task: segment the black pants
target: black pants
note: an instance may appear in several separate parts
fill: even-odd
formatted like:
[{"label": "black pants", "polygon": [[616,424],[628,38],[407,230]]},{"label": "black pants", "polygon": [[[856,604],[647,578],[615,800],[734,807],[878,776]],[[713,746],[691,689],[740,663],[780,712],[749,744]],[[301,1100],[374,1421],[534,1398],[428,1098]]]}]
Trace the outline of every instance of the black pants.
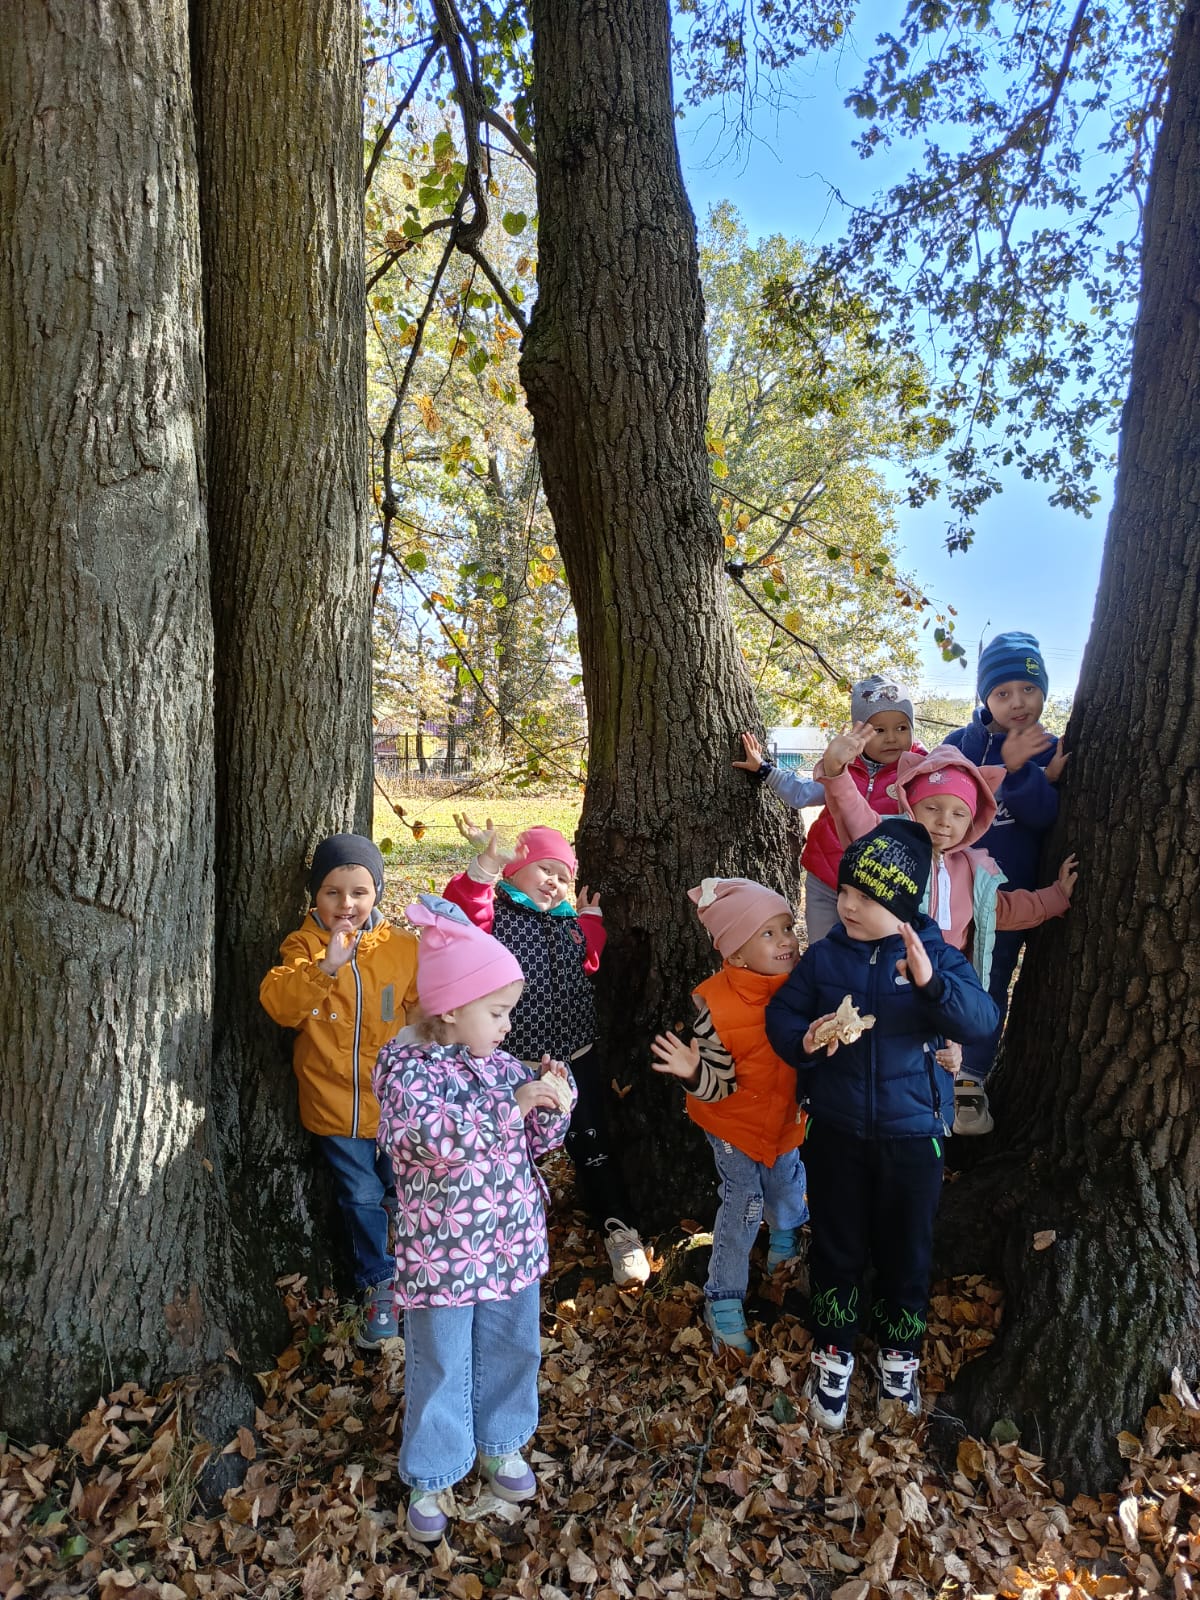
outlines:
[{"label": "black pants", "polygon": [[849,1350],[865,1320],[862,1302],[868,1263],[874,1266],[873,1332],[883,1347],[917,1354],[926,1325],[933,1226],[942,1188],[943,1164],[941,1141],[929,1138],[859,1139],[836,1131],[815,1119],[802,1150],[807,1179],[812,1231],[810,1258],[812,1329],[815,1342]]},{"label": "black pants", "polygon": [[614,1216],[631,1225],[635,1225],[625,1184],[612,1154],[607,1113],[607,1099],[610,1092],[604,1060],[594,1045],[569,1063],[578,1088],[578,1098],[565,1140],[565,1147],[575,1167],[577,1196],[593,1224],[602,1229],[607,1218]]}]

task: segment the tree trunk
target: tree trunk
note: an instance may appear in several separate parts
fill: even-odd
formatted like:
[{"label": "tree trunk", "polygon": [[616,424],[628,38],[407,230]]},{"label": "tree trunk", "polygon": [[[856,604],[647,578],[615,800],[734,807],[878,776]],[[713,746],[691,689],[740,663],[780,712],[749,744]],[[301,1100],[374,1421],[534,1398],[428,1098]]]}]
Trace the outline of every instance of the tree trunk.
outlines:
[{"label": "tree trunk", "polygon": [[[1002,1339],[986,1359],[965,1369],[956,1402],[975,1428],[1011,1416],[1069,1485],[1097,1484],[1118,1473],[1115,1433],[1135,1426],[1177,1362],[1193,1374],[1200,1354],[1200,1306],[1196,1236],[1200,1196],[1197,1063],[1200,1032],[1200,832],[1200,688],[1192,648],[1200,623],[1200,546],[1194,523],[1200,492],[1200,175],[1193,152],[1200,109],[1200,0],[1187,0],[1171,65],[1168,98],[1151,176],[1130,393],[1123,418],[1116,492],[1094,621],[1071,723],[1062,820],[1052,860],[1076,848],[1082,871],[1071,913],[1032,941],[1015,1001],[998,1088],[997,1146],[1003,1153],[956,1186],[979,1228],[1006,1187],[1001,1240],[1008,1308]],[[1036,1230],[1054,1230],[1049,1248],[1033,1248]]]},{"label": "tree trunk", "polygon": [[216,656],[217,850],[216,1115],[231,1184],[243,1336],[256,1350],[271,1341],[278,1302],[271,1283],[279,1271],[327,1259],[323,1224],[315,1221],[312,1152],[298,1122],[289,1040],[267,1019],[256,1000],[259,981],[304,910],[304,865],[317,839],[333,831],[370,828],[370,630],[365,495],[365,366],[359,5],[356,0],[198,0],[195,9],[209,418],[208,479]]},{"label": "tree trunk", "polygon": [[5,705],[2,779],[0,974],[0,1426],[29,1440],[61,1432],[98,1390],[193,1369],[228,1343],[206,1271],[206,1200],[217,1179],[205,1159],[208,1136],[212,819],[211,635],[200,459],[203,422],[197,221],[185,0],[31,0],[7,9],[0,75],[0,673]]},{"label": "tree trunk", "polygon": [[705,434],[707,370],[694,222],[681,180],[674,138],[667,0],[631,0],[617,7],[532,0],[538,150],[539,296],[521,361],[551,511],[575,606],[590,724],[589,782],[580,827],[581,879],[602,889],[609,939],[598,990],[612,1074],[633,1087],[616,1105],[628,1177],[645,1222],[672,1222],[712,1193],[711,1160],[685,1118],[678,1086],[649,1072],[648,1039],[692,1015],[689,989],[713,968],[712,954],[684,892],[704,876],[741,874],[764,879],[795,897],[796,882],[785,881],[782,820],[778,807],[731,768],[738,730],[762,726],[726,605],[722,541],[711,501]]}]

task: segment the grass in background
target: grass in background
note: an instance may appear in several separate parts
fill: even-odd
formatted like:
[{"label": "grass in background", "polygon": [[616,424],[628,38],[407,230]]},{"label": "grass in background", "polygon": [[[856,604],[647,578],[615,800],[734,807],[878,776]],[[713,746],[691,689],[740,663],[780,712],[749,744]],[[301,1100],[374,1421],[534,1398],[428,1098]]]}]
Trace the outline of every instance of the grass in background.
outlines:
[{"label": "grass in background", "polygon": [[[383,908],[388,917],[396,917],[418,892],[440,892],[449,878],[469,865],[472,847],[459,835],[452,815],[464,812],[480,825],[490,816],[504,842],[511,845],[520,831],[536,824],[553,826],[569,840],[574,837],[582,804],[582,790],[550,793],[505,793],[493,795],[460,792],[454,783],[411,781],[384,785],[387,798],[376,787],[372,834],[384,852],[386,873]],[[403,807],[405,818],[396,817],[389,802]],[[413,838],[412,826],[422,826],[422,838]]]}]

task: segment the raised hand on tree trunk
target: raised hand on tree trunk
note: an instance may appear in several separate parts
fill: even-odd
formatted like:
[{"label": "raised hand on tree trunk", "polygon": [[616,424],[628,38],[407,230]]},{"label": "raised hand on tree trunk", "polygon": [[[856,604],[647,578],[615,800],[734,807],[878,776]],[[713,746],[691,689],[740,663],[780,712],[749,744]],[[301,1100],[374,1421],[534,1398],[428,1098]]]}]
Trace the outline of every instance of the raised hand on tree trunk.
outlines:
[{"label": "raised hand on tree trunk", "polygon": [[756,737],[748,732],[744,732],[740,735],[744,752],[744,759],[732,761],[732,766],[736,769],[754,773],[763,765],[766,758],[762,746]]},{"label": "raised hand on tree trunk", "polygon": [[1078,864],[1076,855],[1072,854],[1065,858],[1060,868],[1056,880],[1066,897],[1070,901],[1078,876]]}]

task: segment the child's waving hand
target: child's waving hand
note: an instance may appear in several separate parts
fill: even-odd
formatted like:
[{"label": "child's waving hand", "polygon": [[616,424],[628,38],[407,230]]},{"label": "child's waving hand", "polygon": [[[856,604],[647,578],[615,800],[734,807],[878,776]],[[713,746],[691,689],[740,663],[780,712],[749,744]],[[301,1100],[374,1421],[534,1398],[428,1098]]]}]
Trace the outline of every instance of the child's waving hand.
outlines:
[{"label": "child's waving hand", "polygon": [[454,813],[453,819],[459,832],[477,851],[481,865],[487,870],[498,874],[506,862],[513,859],[513,853],[498,843],[496,829],[491,818],[487,818],[482,827],[464,814]]},{"label": "child's waving hand", "polygon": [[581,885],[576,896],[576,913],[600,913],[600,896],[598,892],[589,892],[588,885]]},{"label": "child's waving hand", "polygon": [[651,1052],[656,1058],[651,1064],[653,1070],[675,1076],[685,1082],[694,1082],[698,1079],[700,1060],[699,1042],[695,1038],[686,1046],[672,1031],[664,1035],[659,1035],[652,1041]]},{"label": "child's waving hand", "polygon": [[1056,881],[1069,901],[1078,878],[1078,864],[1076,855],[1072,853],[1065,859],[1060,867]]},{"label": "child's waving hand", "polygon": [[933,975],[932,963],[923,943],[910,924],[901,922],[898,930],[905,944],[905,956],[896,963],[896,970],[899,975],[907,977],[910,983],[919,988],[929,983]]},{"label": "child's waving hand", "polygon": [[854,724],[830,741],[825,750],[821,763],[822,772],[827,777],[837,777],[861,754],[867,742],[877,730],[867,720]]},{"label": "child's waving hand", "polygon": [[737,769],[753,773],[758,771],[765,759],[764,752],[759,740],[752,733],[744,732],[740,735],[744,752],[744,759],[732,761],[732,766]]},{"label": "child's waving hand", "polygon": [[1008,772],[1014,773],[1021,769],[1030,760],[1042,754],[1055,743],[1054,738],[1038,723],[1013,729],[1007,733],[1001,748],[1001,758]]},{"label": "child's waving hand", "polygon": [[1070,757],[1063,749],[1063,740],[1059,737],[1055,752],[1051,759],[1044,768],[1046,778],[1052,784],[1057,783]]}]

